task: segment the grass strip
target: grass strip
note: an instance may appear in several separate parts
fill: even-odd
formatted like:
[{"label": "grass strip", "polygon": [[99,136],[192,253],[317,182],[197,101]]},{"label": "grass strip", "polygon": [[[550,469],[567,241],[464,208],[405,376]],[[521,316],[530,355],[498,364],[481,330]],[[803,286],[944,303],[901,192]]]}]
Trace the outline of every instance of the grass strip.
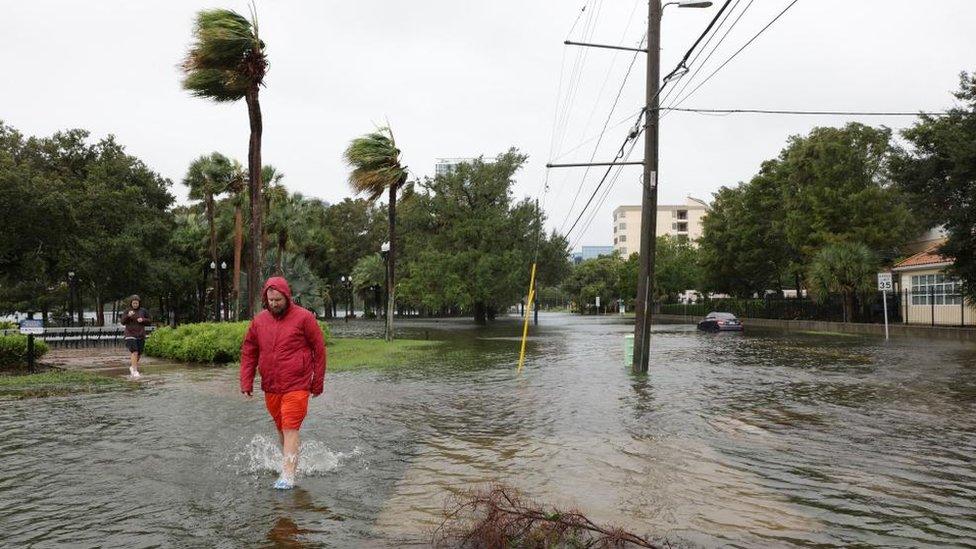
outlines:
[{"label": "grass strip", "polygon": [[0,376],[0,397],[10,397],[20,399],[99,392],[122,388],[132,387],[138,384],[116,377],[110,377],[89,372],[79,371],[51,370],[43,373]]}]

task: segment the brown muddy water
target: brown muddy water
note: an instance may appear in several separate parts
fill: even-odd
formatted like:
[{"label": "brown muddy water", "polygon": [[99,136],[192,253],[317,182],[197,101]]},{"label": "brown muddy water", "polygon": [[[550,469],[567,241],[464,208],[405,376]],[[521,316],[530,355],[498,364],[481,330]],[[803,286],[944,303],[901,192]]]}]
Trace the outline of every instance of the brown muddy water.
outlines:
[{"label": "brown muddy water", "polygon": [[[304,429],[299,488],[284,493],[271,490],[278,458],[271,425],[260,399],[245,403],[237,393],[236,368],[156,366],[138,390],[0,403],[0,546],[145,547],[332,547],[425,545],[451,492],[497,480],[510,484],[539,500],[579,508],[598,521],[610,521],[678,547],[976,546],[976,346],[943,341],[901,340],[747,330],[744,334],[704,334],[687,325],[655,325],[651,373],[634,377],[623,361],[623,337],[631,327],[616,317],[584,318],[545,313],[529,344],[526,371],[516,376],[519,325],[513,319],[482,330],[460,321],[402,323],[402,335],[447,340],[419,363],[392,369],[329,374],[324,397],[312,400]],[[378,332],[377,323],[336,324],[338,336]]]}]

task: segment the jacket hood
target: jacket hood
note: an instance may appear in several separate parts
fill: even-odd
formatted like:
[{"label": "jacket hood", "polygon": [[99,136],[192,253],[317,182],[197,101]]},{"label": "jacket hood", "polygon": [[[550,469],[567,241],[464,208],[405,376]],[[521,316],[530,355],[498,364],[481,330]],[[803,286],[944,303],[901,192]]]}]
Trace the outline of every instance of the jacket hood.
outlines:
[{"label": "jacket hood", "polygon": [[292,295],[290,287],[285,278],[281,277],[271,277],[265,282],[262,293],[262,301],[266,308],[267,306],[267,292],[271,289],[276,290],[284,295],[290,305],[292,301]]}]

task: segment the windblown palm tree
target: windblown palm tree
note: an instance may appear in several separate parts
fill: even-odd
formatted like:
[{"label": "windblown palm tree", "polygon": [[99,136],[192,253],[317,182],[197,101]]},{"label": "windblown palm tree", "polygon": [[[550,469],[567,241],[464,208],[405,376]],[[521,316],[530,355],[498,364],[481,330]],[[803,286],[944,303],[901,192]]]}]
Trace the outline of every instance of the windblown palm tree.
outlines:
[{"label": "windblown palm tree", "polygon": [[349,177],[350,186],[358,193],[366,194],[368,199],[374,202],[385,193],[388,193],[389,237],[389,249],[387,259],[387,284],[386,341],[393,341],[393,321],[395,276],[395,252],[396,248],[395,229],[395,209],[398,191],[406,182],[409,172],[400,162],[400,151],[397,147],[391,129],[386,127],[352,140],[344,153],[345,160],[353,169]]},{"label": "windblown palm tree", "polygon": [[[189,198],[203,200],[209,231],[209,250],[210,258],[214,265],[218,265],[220,261],[217,256],[217,242],[215,222],[215,197],[226,192],[230,189],[234,173],[233,164],[229,158],[215,152],[210,155],[200,157],[191,163],[183,182],[189,189]],[[215,267],[213,271],[214,281],[214,288],[217,289],[218,303],[221,296],[218,271]],[[217,315],[219,321],[219,311]]]},{"label": "windblown palm tree", "polygon": [[259,38],[256,14],[252,11],[250,20],[231,10],[213,9],[198,12],[193,31],[194,40],[182,65],[185,76],[181,84],[194,95],[218,102],[231,102],[245,99],[248,108],[250,127],[248,166],[251,209],[250,245],[251,259],[248,271],[248,301],[245,311],[250,317],[258,297],[260,269],[262,264],[261,152],[262,120],[258,94],[268,68],[264,42]]}]

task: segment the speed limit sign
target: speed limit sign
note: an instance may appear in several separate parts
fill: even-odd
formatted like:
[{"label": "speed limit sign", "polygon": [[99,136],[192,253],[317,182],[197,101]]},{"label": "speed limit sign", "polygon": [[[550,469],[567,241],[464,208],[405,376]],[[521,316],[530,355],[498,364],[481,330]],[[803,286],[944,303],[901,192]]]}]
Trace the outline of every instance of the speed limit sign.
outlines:
[{"label": "speed limit sign", "polygon": [[889,291],[893,290],[892,275],[889,271],[884,273],[878,273],[878,291]]},{"label": "speed limit sign", "polygon": [[882,298],[884,311],[885,335],[886,341],[889,338],[887,298],[887,292],[892,291],[893,287],[892,280],[892,275],[889,271],[882,273],[878,273],[878,290],[882,292]]}]

